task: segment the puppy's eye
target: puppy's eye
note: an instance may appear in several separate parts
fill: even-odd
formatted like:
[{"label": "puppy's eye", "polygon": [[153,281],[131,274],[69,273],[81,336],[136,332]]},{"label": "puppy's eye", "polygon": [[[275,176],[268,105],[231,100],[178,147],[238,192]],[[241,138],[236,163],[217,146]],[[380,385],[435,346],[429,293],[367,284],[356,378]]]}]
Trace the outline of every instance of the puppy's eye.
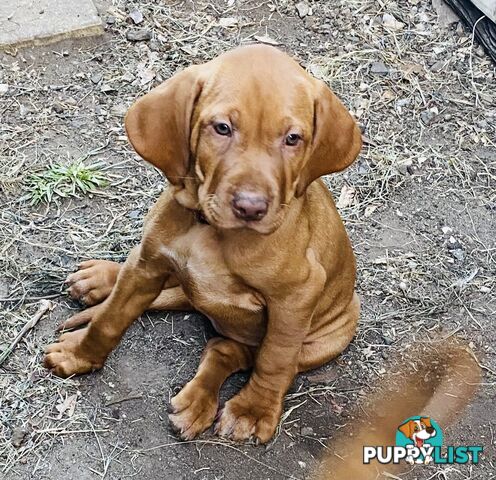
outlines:
[{"label": "puppy's eye", "polygon": [[285,140],[285,144],[289,146],[296,146],[301,139],[300,135],[293,133],[287,135]]},{"label": "puppy's eye", "polygon": [[214,126],[215,131],[220,135],[224,136],[228,136],[231,135],[231,128],[227,123],[219,122],[221,123],[216,123]]}]

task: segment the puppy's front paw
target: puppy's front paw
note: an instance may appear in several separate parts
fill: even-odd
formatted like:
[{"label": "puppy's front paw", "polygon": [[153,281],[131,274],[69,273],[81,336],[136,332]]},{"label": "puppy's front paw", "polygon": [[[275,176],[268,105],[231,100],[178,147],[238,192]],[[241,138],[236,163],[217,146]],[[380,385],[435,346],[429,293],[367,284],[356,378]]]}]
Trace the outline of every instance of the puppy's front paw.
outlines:
[{"label": "puppy's front paw", "polygon": [[209,390],[198,384],[198,381],[192,380],[174,397],[171,400],[171,405],[172,413],[168,415],[172,427],[183,440],[191,440],[211,426],[214,421],[217,412],[218,404],[218,398],[216,393]]},{"label": "puppy's front paw", "polygon": [[68,287],[68,292],[69,296],[87,306],[93,306],[105,300],[110,294],[115,284],[121,266],[117,263],[105,260],[91,260],[80,263],[78,270],[67,277],[65,283]]},{"label": "puppy's front paw", "polygon": [[66,378],[72,375],[85,373],[100,369],[103,365],[105,358],[101,358],[86,349],[83,342],[87,332],[87,328],[85,328],[74,332],[66,333],[60,336],[59,341],[47,346],[45,350],[44,366],[52,371],[55,375]]},{"label": "puppy's front paw", "polygon": [[277,401],[273,402],[268,401],[250,393],[250,390],[242,390],[240,393],[226,403],[220,415],[220,417],[215,427],[215,433],[221,436],[229,438],[235,441],[243,441],[253,438],[263,443],[268,442],[274,434],[279,421],[282,409],[281,402]]}]

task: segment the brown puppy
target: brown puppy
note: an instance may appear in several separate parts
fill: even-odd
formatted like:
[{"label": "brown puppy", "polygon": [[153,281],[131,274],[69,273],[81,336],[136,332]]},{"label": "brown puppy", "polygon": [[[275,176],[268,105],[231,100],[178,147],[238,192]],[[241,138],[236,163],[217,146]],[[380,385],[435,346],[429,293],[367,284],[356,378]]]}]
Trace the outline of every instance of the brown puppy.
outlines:
[{"label": "brown puppy", "polygon": [[347,234],[329,193],[319,176],[347,168],[361,149],[361,133],[347,110],[325,84],[309,76],[297,63],[275,48],[258,45],[235,49],[203,65],[190,67],[151,91],[132,106],[126,117],[127,134],[137,153],[163,171],[171,184],[148,214],[141,244],[133,250],[123,265],[98,260],[82,263],[80,271],[68,277],[71,295],[94,306],[65,322],[66,328],[88,323],[84,329],[62,335],[58,342],[47,347],[45,365],[58,375],[67,376],[99,369],[131,323],[145,310],[195,309],[207,315],[221,336],[208,342],[196,375],[173,400],[171,420],[184,439],[191,439],[212,425],[218,410],[218,391],[227,377],[237,370],[253,368],[251,378],[239,394],[225,404],[215,429],[219,434],[239,441],[254,437],[265,443],[272,437],[279,420],[284,396],[297,372],[317,367],[338,355],[352,341],[359,314],[359,299],[354,292],[355,261]]}]

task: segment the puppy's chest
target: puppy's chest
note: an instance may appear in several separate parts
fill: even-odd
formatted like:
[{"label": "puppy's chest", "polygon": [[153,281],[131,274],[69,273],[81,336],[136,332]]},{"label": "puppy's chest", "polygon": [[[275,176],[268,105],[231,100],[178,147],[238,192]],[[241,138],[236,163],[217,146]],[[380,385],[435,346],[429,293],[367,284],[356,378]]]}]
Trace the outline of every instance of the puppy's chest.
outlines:
[{"label": "puppy's chest", "polygon": [[236,307],[253,311],[260,311],[263,307],[263,302],[257,294],[243,282],[242,278],[228,267],[220,244],[213,229],[207,226],[201,225],[192,228],[187,234],[177,238],[169,247],[171,263],[175,266],[176,275],[191,303],[199,310],[208,315],[218,316],[219,309]]}]

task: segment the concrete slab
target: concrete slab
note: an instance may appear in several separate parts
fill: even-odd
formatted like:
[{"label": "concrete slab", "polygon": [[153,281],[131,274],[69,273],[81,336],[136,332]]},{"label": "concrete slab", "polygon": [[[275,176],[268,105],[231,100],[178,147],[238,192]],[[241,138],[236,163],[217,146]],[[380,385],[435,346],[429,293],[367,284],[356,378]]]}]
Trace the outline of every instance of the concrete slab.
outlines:
[{"label": "concrete slab", "polygon": [[92,0],[0,0],[0,49],[46,44],[72,37],[78,37],[102,34],[103,30],[102,23],[95,6]]}]

